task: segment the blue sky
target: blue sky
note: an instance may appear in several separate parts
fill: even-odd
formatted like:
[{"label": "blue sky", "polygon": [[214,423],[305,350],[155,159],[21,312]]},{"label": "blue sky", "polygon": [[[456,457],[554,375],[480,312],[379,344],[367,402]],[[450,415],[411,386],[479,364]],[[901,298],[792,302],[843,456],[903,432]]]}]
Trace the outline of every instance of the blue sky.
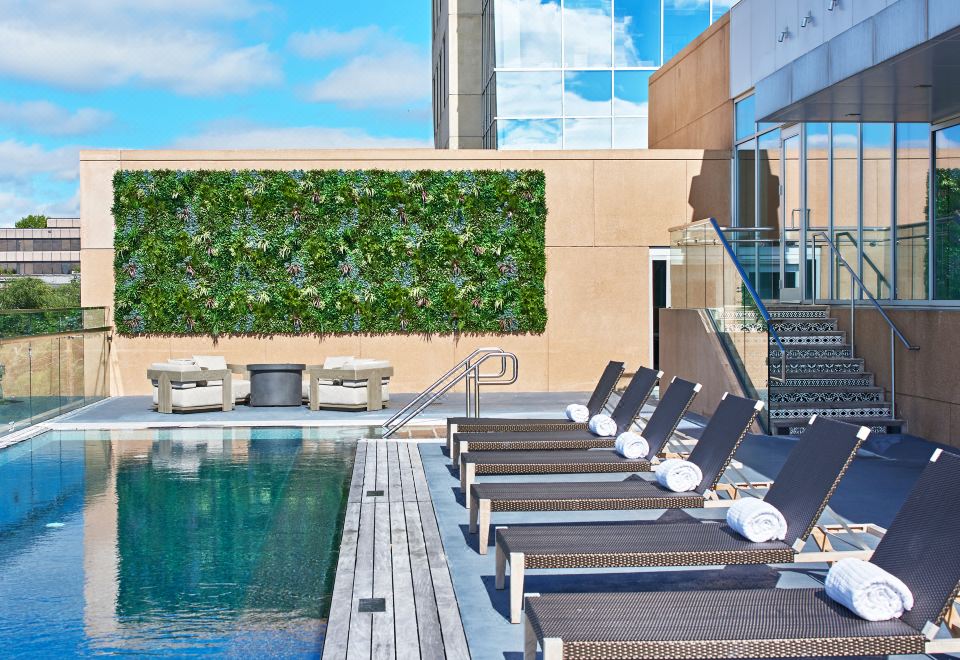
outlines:
[{"label": "blue sky", "polygon": [[206,148],[431,146],[430,2],[426,0],[118,0],[0,0],[0,225],[9,225],[24,214],[73,215],[78,213],[77,153],[83,148]]}]

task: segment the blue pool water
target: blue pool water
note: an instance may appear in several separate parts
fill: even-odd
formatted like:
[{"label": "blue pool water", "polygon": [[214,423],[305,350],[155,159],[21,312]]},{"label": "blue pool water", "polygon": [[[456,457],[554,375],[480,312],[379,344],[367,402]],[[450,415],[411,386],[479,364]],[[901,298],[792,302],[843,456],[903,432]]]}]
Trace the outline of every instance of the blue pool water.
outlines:
[{"label": "blue pool water", "polygon": [[106,654],[153,655],[222,655],[238,657],[316,657],[321,652],[358,429],[241,429],[237,428],[102,432],[49,432],[0,452],[0,646],[2,657],[63,657]]}]

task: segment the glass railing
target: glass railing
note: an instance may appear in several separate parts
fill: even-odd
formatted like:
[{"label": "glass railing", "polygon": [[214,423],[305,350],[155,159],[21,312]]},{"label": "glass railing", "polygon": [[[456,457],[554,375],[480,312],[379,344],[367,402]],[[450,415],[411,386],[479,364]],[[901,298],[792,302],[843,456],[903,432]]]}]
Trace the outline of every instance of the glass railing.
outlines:
[{"label": "glass railing", "polygon": [[106,397],[109,391],[108,360],[109,329],[105,308],[74,308],[68,309],[19,311],[0,311],[0,436],[4,435]]},{"label": "glass railing", "polygon": [[[770,325],[770,317],[743,264],[763,242],[753,236],[742,240],[734,237],[742,230],[727,230],[729,236],[711,219],[672,229],[670,233],[671,247],[671,307],[704,310],[719,338],[744,391],[750,396],[768,404],[768,382],[783,377],[785,355],[779,337]],[[760,417],[762,426],[768,429],[768,405]],[[739,251],[749,250],[751,254],[744,254],[742,260]]]}]

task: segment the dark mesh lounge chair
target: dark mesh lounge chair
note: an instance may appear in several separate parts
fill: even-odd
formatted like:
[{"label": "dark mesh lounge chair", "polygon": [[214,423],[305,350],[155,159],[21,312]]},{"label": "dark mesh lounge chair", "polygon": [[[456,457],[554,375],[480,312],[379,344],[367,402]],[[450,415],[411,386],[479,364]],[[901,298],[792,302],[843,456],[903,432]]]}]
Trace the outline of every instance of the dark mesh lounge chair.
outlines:
[{"label": "dark mesh lounge chair", "polygon": [[[459,455],[468,451],[501,451],[614,448],[616,437],[599,437],[587,430],[569,430],[546,433],[457,433],[453,435],[454,460],[458,459]],[[701,388],[700,384],[694,383],[674,377],[658,403],[657,410],[664,410],[654,426],[666,424],[671,426],[667,438],[671,434]],[[642,431],[647,434],[650,421]]]},{"label": "dark mesh lounge chair", "polygon": [[[470,452],[460,455],[456,464],[460,466],[461,488],[469,505],[469,485],[473,483],[475,474],[532,474],[541,473],[536,466],[538,456],[560,455],[558,450],[536,452],[532,451],[487,452],[478,453],[476,458],[470,456]],[[663,372],[640,367],[634,375],[610,416],[617,425],[616,435],[632,427],[657,383]],[[598,463],[605,460],[601,454],[591,454]],[[562,461],[552,461],[559,466]],[[569,470],[574,472],[594,470]],[[508,460],[500,460],[505,454]],[[555,471],[547,468],[546,473]],[[608,471],[629,471],[613,469]],[[564,472],[563,468],[555,472]],[[626,459],[616,457],[621,461]]]},{"label": "dark mesh lounge chair", "polygon": [[[778,508],[787,520],[788,530],[784,541],[754,543],[742,537],[725,523],[690,523],[529,526],[497,530],[496,587],[503,589],[507,560],[510,566],[511,620],[519,624],[525,569],[731,565],[825,561],[824,552],[800,554],[806,541],[861,444],[869,434],[870,429],[816,416],[791,453],[764,499]],[[868,557],[869,551],[838,555]]]},{"label": "dark mesh lounge chair", "polygon": [[867,622],[827,597],[822,588],[591,594],[556,594],[526,599],[527,622],[524,659],[533,660],[539,642],[545,660],[567,658],[684,658],[691,659],[856,656],[960,652],[960,639],[936,636],[960,589],[960,518],[955,502],[960,501],[960,457],[937,453],[929,464],[872,556],[872,562],[903,580],[914,595],[914,607],[898,619],[879,622]]},{"label": "dark mesh lounge chair", "polygon": [[[447,446],[452,457],[451,438],[458,431],[471,432],[539,432],[565,430],[587,430],[587,424],[574,422],[562,416],[552,418],[515,418],[493,417],[447,417]],[[624,362],[612,361],[608,363],[586,405],[591,416],[602,413],[613,391],[624,372]]]},{"label": "dark mesh lounge chair", "polygon": [[[618,482],[548,482],[471,484],[466,502],[471,518],[471,529],[479,520],[482,535],[487,535],[484,526],[492,511],[547,511],[702,507],[705,499],[716,485],[762,407],[760,402],[725,394],[688,458],[700,467],[703,478],[696,492],[681,494],[671,492],[643,479],[629,479]],[[473,474],[548,474],[565,473],[642,472],[651,470],[650,461],[662,452],[677,423],[659,425],[660,435],[648,423],[650,451],[642,460],[627,460],[613,450],[564,450],[513,452],[470,452],[463,455],[461,467],[461,487],[466,478],[472,481]],[[485,544],[481,542],[481,551],[486,552]]]}]

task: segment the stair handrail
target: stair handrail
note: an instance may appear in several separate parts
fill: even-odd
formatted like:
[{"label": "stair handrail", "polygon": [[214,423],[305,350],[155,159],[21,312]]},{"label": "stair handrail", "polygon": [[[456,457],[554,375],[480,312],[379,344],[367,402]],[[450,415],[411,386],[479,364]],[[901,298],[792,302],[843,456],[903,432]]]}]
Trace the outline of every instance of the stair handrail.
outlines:
[{"label": "stair handrail", "polygon": [[709,218],[709,222],[715,231],[723,247],[733,264],[741,279],[743,285],[750,295],[757,309],[765,323],[767,330],[779,349],[780,355],[780,378],[770,375],[768,379],[786,384],[786,350],[779,335],[773,326],[771,316],[751,282],[747,273],[715,218]]},{"label": "stair handrail", "polygon": [[[891,417],[896,419],[896,378],[895,355],[895,340],[898,339],[908,351],[919,351],[920,347],[911,343],[904,335],[892,320],[849,264],[827,233],[821,231],[812,233],[813,250],[816,254],[817,236],[822,237],[831,252],[845,268],[851,277],[850,290],[850,357],[854,358],[855,333],[856,329],[855,314],[855,305],[856,301],[854,283],[860,287],[860,291],[870,302],[890,328],[890,363]],[[813,303],[816,304],[816,291],[813,291]]]},{"label": "stair handrail", "polygon": [[[478,348],[457,364],[380,426],[386,430],[382,437],[389,438],[424,410],[462,381],[466,381],[466,411],[468,416],[479,416],[480,385],[510,385],[518,380],[519,362],[515,353],[495,348]],[[479,369],[487,360],[494,358],[501,358],[501,372],[497,374],[482,374]],[[506,366],[508,361],[512,368],[511,377],[501,380],[507,371]]]}]

